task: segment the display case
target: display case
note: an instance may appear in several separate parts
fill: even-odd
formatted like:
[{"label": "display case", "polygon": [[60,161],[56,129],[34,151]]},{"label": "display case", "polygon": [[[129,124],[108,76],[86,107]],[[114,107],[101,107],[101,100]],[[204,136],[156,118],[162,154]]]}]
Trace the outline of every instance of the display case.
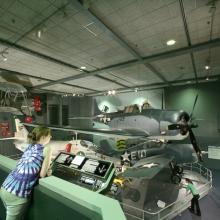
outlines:
[{"label": "display case", "polygon": [[52,165],[53,175],[69,182],[76,184],[93,191],[102,192],[107,189],[111,185],[115,170],[114,165],[112,162],[86,157],[81,155],[77,155],[61,152],[54,160]]}]

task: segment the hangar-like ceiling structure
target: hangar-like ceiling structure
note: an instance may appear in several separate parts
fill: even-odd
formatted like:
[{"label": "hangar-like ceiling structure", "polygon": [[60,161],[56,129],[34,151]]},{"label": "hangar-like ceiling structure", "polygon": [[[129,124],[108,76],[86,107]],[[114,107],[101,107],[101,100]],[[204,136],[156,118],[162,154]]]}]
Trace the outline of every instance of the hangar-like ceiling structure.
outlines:
[{"label": "hangar-like ceiling structure", "polygon": [[[130,91],[137,89],[149,89],[191,83],[199,83],[219,79],[220,75],[220,5],[219,0],[103,0],[0,0],[0,82],[9,81],[20,83],[32,90],[48,92],[91,95],[97,95],[102,94],[109,90],[113,89],[119,92]],[[174,40],[175,44],[168,46],[168,40]]]}]

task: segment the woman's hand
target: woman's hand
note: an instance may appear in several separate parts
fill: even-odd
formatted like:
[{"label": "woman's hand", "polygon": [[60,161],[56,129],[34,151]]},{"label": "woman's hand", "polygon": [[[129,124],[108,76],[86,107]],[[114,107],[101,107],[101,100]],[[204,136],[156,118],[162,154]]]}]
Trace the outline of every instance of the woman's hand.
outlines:
[{"label": "woman's hand", "polygon": [[50,147],[47,147],[47,149],[45,157],[43,161],[40,173],[40,177],[42,178],[46,176],[47,175],[48,175],[47,173],[50,168],[52,153],[52,151]]},{"label": "woman's hand", "polygon": [[50,167],[47,172],[47,176],[51,176],[52,174],[52,169]]}]

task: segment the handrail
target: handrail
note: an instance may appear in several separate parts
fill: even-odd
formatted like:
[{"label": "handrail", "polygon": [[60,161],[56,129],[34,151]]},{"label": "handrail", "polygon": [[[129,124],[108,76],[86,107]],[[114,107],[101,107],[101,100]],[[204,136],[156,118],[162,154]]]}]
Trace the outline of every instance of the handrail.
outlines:
[{"label": "handrail", "polygon": [[[125,212],[126,215],[129,215],[137,219],[144,219],[145,214],[148,215],[154,216],[158,216],[157,220],[158,219],[164,219],[170,215],[175,213],[181,211],[183,207],[185,207],[189,201],[189,197],[191,197],[191,195],[189,195],[183,200],[181,200],[179,199],[160,210],[156,212],[151,212],[125,204],[126,203],[120,203],[122,206],[127,207],[139,212],[142,217],[142,218],[132,215],[134,214],[127,213]],[[198,187],[199,192],[200,190],[200,195],[203,195],[208,192],[211,187],[212,189],[212,171],[198,163],[193,163],[195,164],[183,164],[184,167],[187,167],[185,168],[192,171],[195,170],[199,170],[200,175],[202,175],[206,180],[207,178],[208,182],[202,186]],[[178,203],[180,204],[179,208],[175,210],[173,210],[166,215],[162,217],[160,217],[162,212],[163,212]],[[209,186],[210,186],[209,189],[205,189]]]}]

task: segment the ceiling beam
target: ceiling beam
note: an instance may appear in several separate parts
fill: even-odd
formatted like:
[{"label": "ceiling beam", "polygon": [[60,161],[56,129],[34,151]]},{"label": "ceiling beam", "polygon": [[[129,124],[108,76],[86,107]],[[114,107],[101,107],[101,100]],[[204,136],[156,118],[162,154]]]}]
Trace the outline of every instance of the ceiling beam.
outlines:
[{"label": "ceiling beam", "polygon": [[[150,84],[145,84],[137,86],[130,87],[129,89],[125,89],[125,88],[117,90],[117,93],[132,92],[132,91],[134,92],[138,87],[138,91],[150,90],[155,89],[160,89],[164,88],[169,87],[166,83],[154,83]],[[191,84],[197,83],[195,80],[194,76],[193,78],[183,79],[179,80],[169,81],[171,82],[173,86],[180,84],[189,85],[193,85]],[[209,76],[209,80],[207,80],[207,77],[198,77],[197,80],[201,82],[208,82],[220,80],[220,75]],[[98,96],[103,95],[107,92],[105,91],[101,91],[103,92],[95,93],[91,93],[85,94],[88,96]]]},{"label": "ceiling beam", "polygon": [[[62,61],[51,57],[40,53],[32,50],[28,48],[24,47],[0,38],[0,44],[5,45],[7,47],[13,48],[29,54],[40,58],[43,59],[45,59],[51,62],[67,67],[71,68],[77,71],[86,73],[87,75],[89,72],[90,71],[82,70],[78,67],[68,63]],[[95,77],[102,78],[104,80],[113,82],[114,83],[123,87],[128,87],[116,81],[105,78],[103,77],[97,76]],[[47,80],[50,81],[55,82],[57,81]],[[93,89],[89,89],[87,90],[91,90]],[[75,84],[74,86],[76,87]],[[55,84],[57,84],[56,82]],[[70,83],[69,85],[71,85]]]},{"label": "ceiling beam", "polygon": [[[108,26],[90,10],[89,11],[89,6],[87,1],[81,1],[84,2],[85,2],[85,6],[82,4],[77,0],[68,0],[76,9],[84,13],[91,21],[95,23],[95,25],[101,29],[105,34],[109,36],[117,42],[132,55],[137,59],[141,61],[142,61],[142,57],[123,39]],[[169,84],[169,83],[161,73],[152,66],[152,64],[148,64],[144,63],[142,64],[149,69],[152,72],[160,79],[164,82]]]},{"label": "ceiling beam", "polygon": [[126,88],[129,88],[129,86],[127,86],[116,81],[111,79],[105,78],[107,77],[96,75],[101,79],[106,80],[118,85]]},{"label": "ceiling beam", "polygon": [[[44,80],[49,82],[53,82],[54,81],[46,78],[34,76],[22,73],[16,71],[12,71],[7,69],[0,68],[0,76],[4,74],[4,72],[8,72],[10,75],[21,76],[25,77],[32,78],[39,80]],[[62,83],[63,85],[70,86],[74,88],[78,88],[83,89],[90,91],[97,92],[101,92],[98,90],[96,90],[85,87],[80,86],[72,84],[64,83]],[[34,87],[28,87],[31,89]]]},{"label": "ceiling beam", "polygon": [[136,59],[134,60],[129,61],[117,64],[102,68],[102,69],[92,71],[88,73],[83,73],[73,76],[68,77],[58,80],[51,82],[46,83],[35,87],[36,88],[41,88],[52,85],[65,82],[70,80],[74,80],[84,78],[90,76],[94,76],[98,74],[108,74],[108,71],[112,71],[117,70],[144,63],[148,63],[161,60],[183,55],[204,50],[208,48],[216,47],[220,47],[220,38],[217,38],[217,39],[197,44],[173,50],[168,51],[161,53],[148,56],[143,58],[141,61]]},{"label": "ceiling beam", "polygon": [[47,60],[51,62],[53,62],[60,65],[64,65],[63,66],[72,68],[78,71],[81,70],[78,67],[68,63],[62,61],[46,55],[44,54],[42,54],[36,51],[34,51],[26,47],[16,44],[4,39],[0,38],[0,44],[1,44],[7,47],[12,48],[37,57],[42,59]]},{"label": "ceiling beam", "polygon": [[[186,36],[188,46],[191,46],[192,45],[191,42],[190,36],[187,23],[186,18],[183,2],[182,0],[179,0],[180,9],[181,13],[182,20],[184,25],[184,28]],[[190,55],[192,63],[194,73],[195,77],[196,83],[198,83],[197,77],[198,77],[197,71],[195,63],[195,59],[193,54],[191,51]]]}]

